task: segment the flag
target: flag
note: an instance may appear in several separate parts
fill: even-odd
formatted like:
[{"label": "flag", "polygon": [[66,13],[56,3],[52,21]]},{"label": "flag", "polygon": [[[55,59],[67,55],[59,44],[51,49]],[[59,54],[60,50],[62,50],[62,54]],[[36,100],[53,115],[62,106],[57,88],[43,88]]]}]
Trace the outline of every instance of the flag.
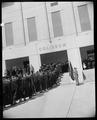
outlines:
[{"label": "flag", "polygon": [[84,72],[82,72],[83,76],[83,79],[86,80],[86,76],[85,76]]},{"label": "flag", "polygon": [[69,75],[70,75],[72,80],[74,80],[73,68],[71,62],[69,62]]}]

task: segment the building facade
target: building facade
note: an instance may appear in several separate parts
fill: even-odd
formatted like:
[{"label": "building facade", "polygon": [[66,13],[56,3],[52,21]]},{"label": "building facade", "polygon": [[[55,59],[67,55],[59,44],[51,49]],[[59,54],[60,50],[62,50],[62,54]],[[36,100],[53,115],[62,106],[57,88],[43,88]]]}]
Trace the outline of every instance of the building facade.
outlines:
[{"label": "building facade", "polygon": [[[2,47],[3,55],[2,59],[3,69],[3,76],[4,74],[5,69],[9,69],[13,65],[22,67],[24,61],[29,61],[29,64],[34,66],[35,71],[39,70],[41,64],[45,63],[47,64],[51,62],[57,62],[61,61],[64,62],[68,60],[72,63],[73,67],[77,67],[81,82],[83,79],[82,72],[83,68],[82,65],[82,61],[83,59],[87,59],[87,51],[90,50],[94,51],[94,31],[93,27],[94,23],[94,9],[93,2],[6,2],[2,3],[2,23],[4,24],[2,27],[2,39],[3,43]],[[94,52],[92,52],[92,59],[94,56]]]}]

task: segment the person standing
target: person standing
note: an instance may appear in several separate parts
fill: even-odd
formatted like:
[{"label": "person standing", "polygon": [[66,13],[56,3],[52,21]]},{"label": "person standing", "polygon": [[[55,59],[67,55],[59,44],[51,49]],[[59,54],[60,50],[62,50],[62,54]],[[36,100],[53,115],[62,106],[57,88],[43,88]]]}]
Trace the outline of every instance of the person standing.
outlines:
[{"label": "person standing", "polygon": [[75,81],[76,81],[76,85],[79,85],[78,72],[76,67],[74,67],[73,73]]},{"label": "person standing", "polygon": [[30,69],[31,74],[35,73],[34,72],[34,68],[31,64]]},{"label": "person standing", "polygon": [[32,95],[36,95],[36,91],[34,79],[34,74],[36,73],[31,74],[30,86],[31,88]]},{"label": "person standing", "polygon": [[86,65],[83,61],[83,69],[86,69]]}]

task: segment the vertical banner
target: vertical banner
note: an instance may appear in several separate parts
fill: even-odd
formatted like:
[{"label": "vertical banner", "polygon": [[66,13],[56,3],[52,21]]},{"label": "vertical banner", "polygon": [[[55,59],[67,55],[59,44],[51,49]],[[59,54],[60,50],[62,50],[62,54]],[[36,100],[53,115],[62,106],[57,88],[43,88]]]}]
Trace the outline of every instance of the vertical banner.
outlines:
[{"label": "vertical banner", "polygon": [[73,69],[71,62],[69,60],[69,74],[72,80],[74,80]]}]

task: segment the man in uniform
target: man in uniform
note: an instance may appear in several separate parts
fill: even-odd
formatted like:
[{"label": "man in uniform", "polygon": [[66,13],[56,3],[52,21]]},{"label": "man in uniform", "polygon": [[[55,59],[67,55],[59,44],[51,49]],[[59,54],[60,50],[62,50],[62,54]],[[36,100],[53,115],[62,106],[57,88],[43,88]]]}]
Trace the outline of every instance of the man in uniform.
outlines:
[{"label": "man in uniform", "polygon": [[12,95],[11,100],[11,104],[14,105],[15,103],[17,91],[17,77],[16,76],[12,76],[10,80],[11,84],[11,97]]},{"label": "man in uniform", "polygon": [[5,108],[5,105],[11,104],[11,89],[10,78],[6,78],[8,79],[3,80],[3,105]]},{"label": "man in uniform", "polygon": [[[32,95],[36,95],[36,90],[35,86],[34,75],[36,73],[32,73],[31,76],[30,83],[31,91]],[[30,97],[32,97],[31,95]]]},{"label": "man in uniform", "polygon": [[43,78],[44,86],[44,90],[47,91],[47,79],[48,81],[47,71],[43,71]]},{"label": "man in uniform", "polygon": [[40,80],[39,76],[40,78],[39,73],[39,71],[38,71],[34,74],[34,78],[35,84],[36,92],[40,92],[40,83],[39,78]]},{"label": "man in uniform", "polygon": [[73,71],[75,82],[76,80],[76,85],[79,85],[78,72],[76,67],[74,67],[74,71]]},{"label": "man in uniform", "polygon": [[21,103],[23,96],[24,98],[23,89],[23,78],[22,80],[23,74],[23,70],[22,73],[20,69],[20,71],[18,70],[17,76],[18,74],[17,84],[18,88],[17,89],[17,99],[21,100],[20,101]]}]

